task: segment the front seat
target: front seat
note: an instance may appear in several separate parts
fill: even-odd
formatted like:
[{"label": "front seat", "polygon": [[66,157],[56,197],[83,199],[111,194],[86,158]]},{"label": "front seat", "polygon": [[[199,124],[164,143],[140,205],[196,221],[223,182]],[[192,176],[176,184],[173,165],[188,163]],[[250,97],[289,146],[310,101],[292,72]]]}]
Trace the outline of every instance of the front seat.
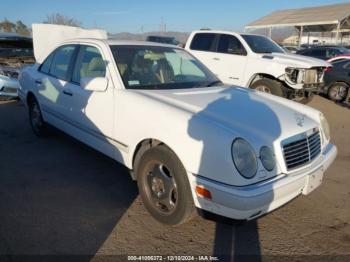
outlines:
[{"label": "front seat", "polygon": [[106,68],[105,63],[101,57],[94,57],[90,62],[88,65],[86,72],[86,75],[90,77],[103,77],[105,76]]}]

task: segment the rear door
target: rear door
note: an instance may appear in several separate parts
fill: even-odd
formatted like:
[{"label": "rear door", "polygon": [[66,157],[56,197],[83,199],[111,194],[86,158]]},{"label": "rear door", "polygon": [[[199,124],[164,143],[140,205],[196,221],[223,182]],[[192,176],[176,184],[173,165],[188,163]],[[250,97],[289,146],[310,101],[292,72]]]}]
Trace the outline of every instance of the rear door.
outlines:
[{"label": "rear door", "polygon": [[215,64],[215,69],[220,80],[227,84],[238,85],[242,85],[243,76],[247,62],[247,53],[245,49],[239,39],[232,35],[224,34],[220,34],[215,49],[216,53],[214,58]]},{"label": "rear door", "polygon": [[217,65],[215,49],[215,46],[217,38],[217,34],[213,33],[198,33],[193,36],[193,37],[189,47],[191,53],[197,58],[207,67],[215,74],[218,75],[219,72],[216,67]]},{"label": "rear door", "polygon": [[35,80],[37,87],[39,100],[44,114],[48,116],[49,120],[53,118],[62,118],[66,111],[67,101],[65,93],[67,92],[69,76],[72,69],[72,63],[78,45],[70,44],[59,47],[47,57],[43,64],[39,67],[38,76]]}]

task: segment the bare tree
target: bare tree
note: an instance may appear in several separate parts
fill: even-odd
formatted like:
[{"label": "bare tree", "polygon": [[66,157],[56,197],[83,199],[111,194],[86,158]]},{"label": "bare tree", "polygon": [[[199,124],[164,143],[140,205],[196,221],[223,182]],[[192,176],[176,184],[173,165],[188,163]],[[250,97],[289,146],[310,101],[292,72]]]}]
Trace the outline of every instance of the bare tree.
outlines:
[{"label": "bare tree", "polygon": [[20,20],[18,22],[17,20],[15,27],[16,33],[20,35],[29,36],[31,33],[29,28]]},{"label": "bare tree", "polygon": [[0,29],[5,32],[13,32],[15,29],[16,25],[5,18],[4,20],[0,22]]},{"label": "bare tree", "polygon": [[50,24],[54,24],[71,26],[75,26],[79,27],[83,24],[81,22],[73,18],[68,17],[58,13],[56,13],[54,14],[48,15],[44,23]]}]

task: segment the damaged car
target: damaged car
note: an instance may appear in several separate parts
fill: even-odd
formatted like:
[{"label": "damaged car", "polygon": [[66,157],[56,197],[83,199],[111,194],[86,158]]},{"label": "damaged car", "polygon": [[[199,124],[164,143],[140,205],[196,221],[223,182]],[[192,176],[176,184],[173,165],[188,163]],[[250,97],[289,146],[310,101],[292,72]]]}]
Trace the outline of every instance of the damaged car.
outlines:
[{"label": "damaged car", "polygon": [[18,97],[18,91],[19,85],[18,80],[19,72],[22,67],[26,65],[33,64],[35,60],[33,53],[33,48],[32,39],[29,37],[20,36],[16,34],[12,33],[0,33],[0,100],[4,100],[13,99]]}]

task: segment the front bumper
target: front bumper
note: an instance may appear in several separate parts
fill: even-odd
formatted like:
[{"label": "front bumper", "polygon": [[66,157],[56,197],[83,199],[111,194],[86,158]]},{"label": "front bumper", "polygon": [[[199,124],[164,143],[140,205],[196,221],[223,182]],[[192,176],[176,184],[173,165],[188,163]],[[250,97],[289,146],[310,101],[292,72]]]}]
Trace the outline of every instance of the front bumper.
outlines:
[{"label": "front bumper", "polygon": [[10,97],[14,97],[14,98],[18,97],[18,93],[19,85],[18,79],[8,77],[0,75],[0,96]]},{"label": "front bumper", "polygon": [[[250,220],[267,213],[285,204],[302,193],[307,181],[308,177],[316,172],[324,172],[331,164],[334,160],[337,154],[337,150],[334,145],[329,144],[322,153],[322,154],[313,166],[306,171],[300,172],[296,174],[282,174],[270,180],[261,182],[253,185],[240,187],[227,185],[198,176],[189,173],[191,187],[195,205],[199,208],[216,214],[235,219],[244,220]],[[212,198],[211,200],[198,196],[195,189],[198,186],[203,187],[211,192]]]}]

